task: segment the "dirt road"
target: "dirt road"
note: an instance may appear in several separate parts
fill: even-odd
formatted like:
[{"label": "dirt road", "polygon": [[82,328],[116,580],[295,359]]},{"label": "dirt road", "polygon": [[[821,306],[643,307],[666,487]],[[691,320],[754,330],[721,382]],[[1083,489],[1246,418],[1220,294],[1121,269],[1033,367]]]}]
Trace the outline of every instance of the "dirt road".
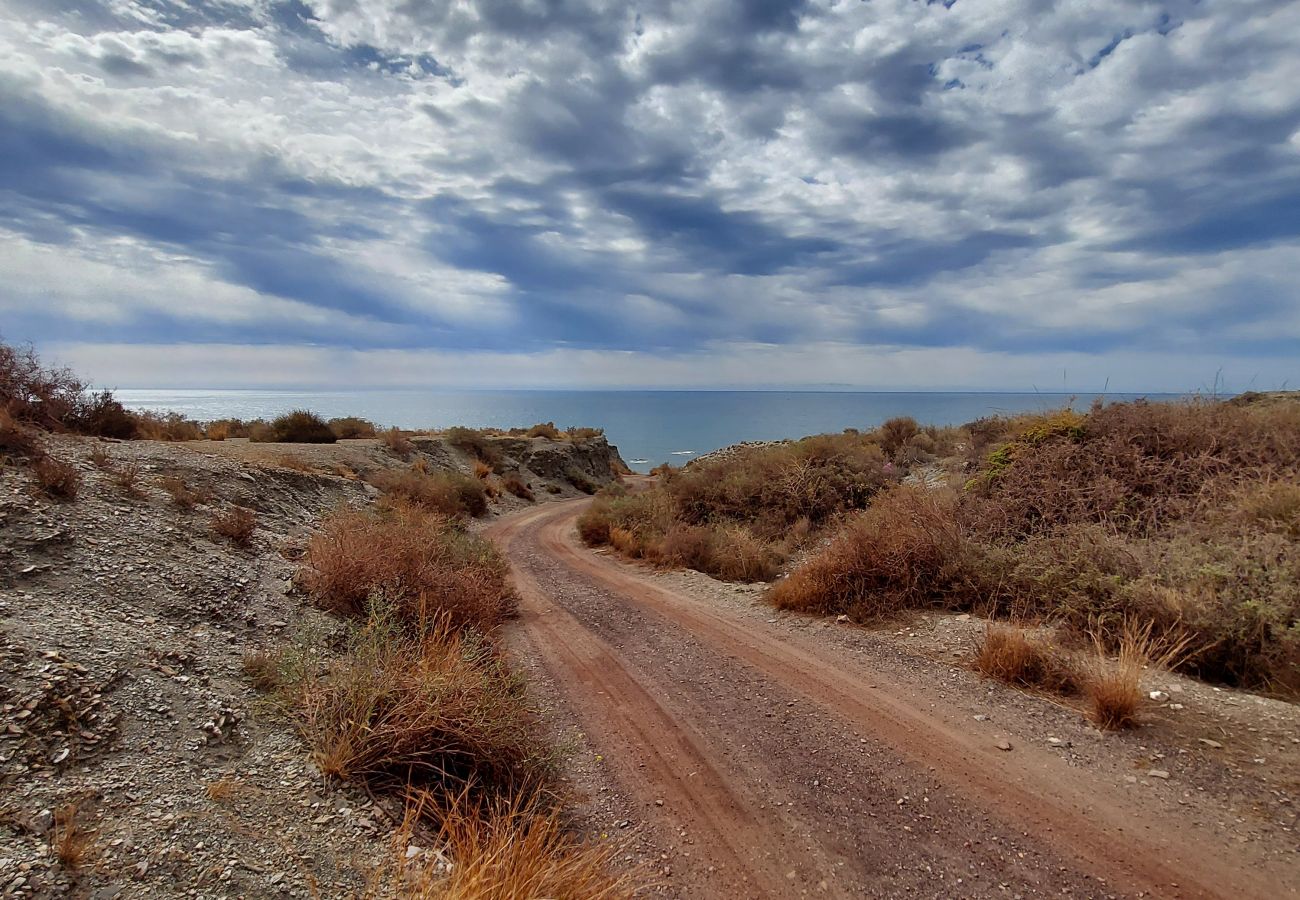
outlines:
[{"label": "dirt road", "polygon": [[793,623],[755,606],[716,603],[673,588],[670,580],[580,546],[572,527],[586,500],[550,504],[494,524],[488,532],[511,558],[523,602],[520,630],[579,725],[632,822],[661,853],[654,860],[665,893],[685,897],[1021,897],[1059,895],[1090,897],[1278,898],[1300,896],[1300,868],[1293,831],[1253,827],[1214,794],[1124,774],[1127,770],[1023,738],[1025,718],[1064,734],[1073,714],[1050,709],[1026,713],[965,672],[892,654],[877,643],[852,644],[823,623]]}]

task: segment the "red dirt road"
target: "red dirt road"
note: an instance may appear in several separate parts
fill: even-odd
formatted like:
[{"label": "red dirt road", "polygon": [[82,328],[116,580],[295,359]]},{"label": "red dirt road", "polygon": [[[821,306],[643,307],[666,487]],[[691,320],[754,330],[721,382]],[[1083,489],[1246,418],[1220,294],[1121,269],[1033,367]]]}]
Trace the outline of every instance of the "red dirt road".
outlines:
[{"label": "red dirt road", "polygon": [[1127,789],[1108,773],[1072,764],[1050,749],[1017,741],[1012,751],[999,750],[997,732],[952,699],[970,683],[920,678],[883,654],[851,651],[809,629],[794,630],[731,604],[714,603],[667,588],[647,570],[593,552],[578,543],[572,524],[586,501],[551,503],[495,524],[487,531],[512,561],[522,602],[521,627],[614,784],[636,814],[636,825],[665,849],[663,891],[682,897],[1024,897],[1069,895],[1078,897],[1279,898],[1300,896],[1300,858],[1282,848],[1237,842],[1219,809],[1189,793],[1175,805]]}]

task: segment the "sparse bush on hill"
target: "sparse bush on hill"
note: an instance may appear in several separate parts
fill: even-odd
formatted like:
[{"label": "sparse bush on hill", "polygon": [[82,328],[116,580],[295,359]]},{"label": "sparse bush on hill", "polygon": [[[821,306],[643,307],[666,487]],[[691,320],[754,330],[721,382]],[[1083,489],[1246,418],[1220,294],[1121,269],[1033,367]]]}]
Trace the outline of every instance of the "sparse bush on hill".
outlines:
[{"label": "sparse bush on hill", "polygon": [[223,510],[214,512],[210,520],[210,530],[214,536],[227,539],[237,546],[246,547],[251,545],[256,526],[256,515],[253,510],[239,506],[231,506]]},{"label": "sparse bush on hill", "polygon": [[492,467],[494,471],[500,467],[502,460],[500,451],[491,441],[488,435],[482,431],[463,427],[448,428],[444,433],[444,438],[448,444],[468,454],[472,457]]},{"label": "sparse bush on hill", "polygon": [[1211,679],[1289,691],[1300,690],[1300,552],[1293,535],[1297,492],[1288,488],[1300,481],[1300,403],[1236,404],[1199,401],[1165,404],[1127,403],[1095,408],[1086,416],[1066,410],[970,426],[985,449],[977,473],[960,495],[930,490],[904,502],[896,491],[881,494],[868,510],[848,521],[824,550],[810,558],[770,592],[773,601],[782,607],[868,619],[900,608],[931,606],[1053,618],[1082,631],[1095,631],[1106,648],[1121,648],[1131,622],[1144,623],[1165,641],[1189,640],[1178,666]]},{"label": "sparse bush on hill", "polygon": [[565,435],[555,426],[553,422],[538,423],[526,430],[526,436],[531,438],[542,437],[557,441],[562,439]]},{"label": "sparse bush on hill", "polygon": [[254,441],[268,441],[288,443],[317,443],[328,444],[337,442],[336,435],[321,417],[308,410],[296,410],[272,420],[268,429],[257,428],[260,422],[250,428],[250,439]]},{"label": "sparse bush on hill", "polygon": [[521,499],[531,502],[535,501],[535,495],[527,484],[515,473],[511,473],[504,478],[502,484],[503,488],[509,493]]},{"label": "sparse bush on hill", "polygon": [[38,489],[47,496],[53,499],[70,501],[76,499],[82,480],[79,471],[71,464],[47,455],[41,455],[32,463],[32,473]]},{"label": "sparse bush on hill", "polygon": [[489,543],[457,528],[449,518],[419,507],[395,506],[377,512],[341,511],[328,518],[310,544],[300,578],[304,587],[322,607],[349,617],[364,617],[371,599],[381,595],[403,621],[417,624],[435,616],[446,616],[452,626],[490,631],[514,611],[515,597],[508,579],[508,565]]},{"label": "sparse bush on hill", "polygon": [[448,516],[480,517],[488,512],[488,495],[482,480],[451,471],[441,471],[428,474],[414,468],[402,470],[381,470],[369,476],[369,481],[390,497],[437,511]]},{"label": "sparse bush on hill", "polygon": [[377,431],[374,423],[364,418],[350,416],[333,418],[326,423],[338,439],[375,438]]},{"label": "sparse bush on hill", "polygon": [[394,426],[380,433],[379,438],[382,445],[390,452],[402,459],[407,459],[415,451],[415,445],[404,432]]}]

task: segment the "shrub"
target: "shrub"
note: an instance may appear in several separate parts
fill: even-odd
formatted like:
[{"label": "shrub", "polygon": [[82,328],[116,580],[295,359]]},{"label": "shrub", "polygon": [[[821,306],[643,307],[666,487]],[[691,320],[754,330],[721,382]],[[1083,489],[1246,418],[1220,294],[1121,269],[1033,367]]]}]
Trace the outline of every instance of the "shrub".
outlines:
[{"label": "shrub", "polygon": [[109,453],[104,445],[100,443],[94,443],[87,455],[87,460],[96,468],[102,471],[106,471],[112,468],[112,457]]},{"label": "shrub", "polygon": [[[580,843],[558,812],[529,800],[493,804],[473,803],[462,797],[436,812],[441,821],[436,842],[456,861],[448,873],[431,864],[413,873],[403,859],[398,860],[404,868],[393,880],[401,884],[396,893],[417,900],[513,900],[517,898],[564,898],[568,900],[628,900],[637,893],[628,878],[612,874],[613,847]],[[417,801],[415,807],[440,805],[426,795]]]},{"label": "shrub", "polygon": [[48,430],[60,430],[66,428],[65,423],[83,404],[85,386],[70,370],[44,367],[31,346],[19,348],[0,343],[0,398],[6,413],[18,422]]},{"label": "shrub", "polygon": [[318,472],[317,467],[307,459],[295,453],[283,453],[270,456],[269,462],[280,467],[304,473],[313,474]]},{"label": "shrub", "polygon": [[551,422],[537,424],[528,429],[526,433],[526,437],[533,438],[542,437],[554,441],[560,441],[565,435]]},{"label": "shrub", "polygon": [[427,474],[415,469],[400,470],[382,470],[371,475],[368,480],[391,498],[437,511],[449,516],[482,517],[488,510],[488,496],[482,481],[457,472],[445,471]]},{"label": "shrub", "polygon": [[161,479],[159,483],[162,488],[172,498],[174,505],[187,510],[212,499],[210,494],[207,490],[191,488],[185,480],[178,476],[169,476]]},{"label": "shrub", "polygon": [[600,428],[570,426],[564,433],[571,441],[578,442],[583,442],[600,438],[604,436],[604,430]]},{"label": "shrub", "polygon": [[231,422],[227,421],[217,421],[208,424],[205,430],[205,435],[208,440],[220,442],[225,440],[232,435],[233,428]]},{"label": "shrub", "polygon": [[501,452],[483,431],[458,426],[447,429],[444,433],[444,438],[448,444],[491,466],[495,472],[500,466],[502,461]]},{"label": "shrub", "polygon": [[1031,637],[1019,627],[992,624],[988,627],[975,655],[974,666],[982,674],[1020,687],[1035,687],[1058,693],[1071,693],[1078,689],[1078,678],[1073,664],[1064,651],[1043,640]]},{"label": "shrub", "polygon": [[36,433],[30,428],[26,427],[0,406],[0,456],[27,459],[35,459],[43,455]]},{"label": "shrub", "polygon": [[493,473],[492,468],[481,461],[475,461],[473,468],[473,475],[480,480],[487,480]]},{"label": "shrub", "polygon": [[143,439],[174,442],[201,440],[204,436],[203,428],[198,423],[177,413],[162,413],[146,412],[133,414],[135,426],[134,436]]},{"label": "shrub", "polygon": [[576,488],[583,493],[590,495],[595,494],[598,489],[598,485],[585,473],[575,468],[571,467],[565,471],[565,479]]},{"label": "shrub", "polygon": [[263,650],[256,650],[244,655],[242,662],[242,669],[255,689],[264,693],[278,692],[284,685],[284,674],[281,668],[281,654]]},{"label": "shrub", "polygon": [[[288,443],[335,443],[337,439],[333,430],[316,414],[307,410],[295,410],[273,420],[270,424],[270,440]],[[267,440],[266,431],[256,429],[249,433],[252,440]]]},{"label": "shrub", "polygon": [[353,617],[363,617],[373,596],[384,596],[402,621],[416,624],[434,616],[445,617],[453,627],[473,627],[484,632],[491,631],[515,610],[515,596],[509,582],[508,566],[490,543],[457,529],[448,518],[421,508],[396,506],[376,513],[346,510],[330,515],[309,545],[299,577],[303,586],[318,604],[334,612]]},{"label": "shrub", "polygon": [[41,455],[32,465],[32,472],[39,490],[49,498],[70,501],[76,499],[81,483],[81,475],[73,465],[49,456]]},{"label": "shrub", "polygon": [[920,427],[916,420],[909,417],[896,417],[886,421],[876,430],[875,435],[883,452],[891,458],[896,458],[899,454],[920,432]]},{"label": "shrub", "polygon": [[139,486],[139,478],[140,468],[138,463],[132,462],[110,471],[110,479],[123,493],[132,498],[141,498],[143,494]]},{"label": "shrub", "polygon": [[82,825],[80,820],[78,803],[69,803],[56,810],[50,832],[50,842],[55,857],[63,868],[69,872],[75,872],[91,859],[94,854],[94,842],[97,832]]},{"label": "shrub", "polygon": [[251,545],[256,526],[256,515],[253,510],[239,506],[231,506],[224,510],[214,512],[210,521],[210,528],[214,536],[226,538],[237,546],[246,547]]},{"label": "shrub", "polygon": [[330,419],[327,424],[330,429],[338,439],[376,438],[376,428],[373,422],[359,417],[340,417]]},{"label": "shrub", "polygon": [[834,537],[827,547],[774,586],[769,598],[778,608],[825,614],[845,613],[865,621],[910,607],[941,604],[952,595],[964,606],[971,594],[968,580],[971,576],[965,565],[966,538],[955,517],[957,498],[952,492],[899,486],[881,494],[866,511],[851,519]]},{"label": "shrub", "polygon": [[678,523],[670,529],[656,547],[653,555],[661,564],[691,568],[728,581],[753,582],[770,580],[777,574],[784,558],[768,544],[756,538],[742,527],[693,526]]},{"label": "shrub", "polygon": [[382,432],[379,436],[380,443],[390,452],[403,459],[407,459],[414,451],[415,445],[400,429],[393,427]]},{"label": "shrub", "polygon": [[524,702],[518,681],[510,675],[490,644],[474,634],[461,634],[434,620],[412,631],[378,611],[366,617],[350,636],[345,652],[322,674],[314,674],[289,688],[300,729],[311,749],[314,762],[329,777],[400,789],[421,788],[456,794],[466,790],[510,796],[530,793],[547,780],[551,770],[548,759],[537,752],[534,717]]},{"label": "shrub", "polygon": [[527,484],[522,480],[518,474],[512,473],[503,479],[502,485],[507,492],[521,499],[531,502],[535,502],[535,495]]},{"label": "shrub", "polygon": [[120,439],[129,439],[140,436],[142,422],[147,420],[141,414],[128,412],[108,391],[100,391],[79,400],[66,415],[62,424],[70,430],[81,434]]}]

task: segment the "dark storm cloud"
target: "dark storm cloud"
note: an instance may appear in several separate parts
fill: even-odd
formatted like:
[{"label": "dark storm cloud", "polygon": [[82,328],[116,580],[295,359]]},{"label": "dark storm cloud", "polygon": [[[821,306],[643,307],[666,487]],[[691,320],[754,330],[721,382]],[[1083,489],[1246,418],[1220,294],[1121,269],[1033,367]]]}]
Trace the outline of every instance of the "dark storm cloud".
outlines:
[{"label": "dark storm cloud", "polygon": [[[1300,95],[1284,63],[1298,52],[1293,4],[1248,0],[1232,12],[1185,0],[1156,4],[1101,1],[1085,15],[1054,6],[1032,15],[953,2],[832,4],[800,0],[563,0],[414,3],[403,0],[47,0],[2,0],[10,58],[0,70],[0,224],[30,243],[99,261],[110,243],[195,264],[219,283],[377,326],[333,339],[375,346],[694,348],[722,340],[792,343],[826,339],[1021,352],[1193,345],[1198,331],[1249,353],[1300,339],[1300,294],[1276,254],[1300,248]],[[196,322],[192,298],[177,298],[168,312],[103,327],[104,338],[331,341],[329,322]],[[36,338],[55,321],[43,312],[27,315]],[[65,334],[91,333],[99,326],[68,322]]]}]

